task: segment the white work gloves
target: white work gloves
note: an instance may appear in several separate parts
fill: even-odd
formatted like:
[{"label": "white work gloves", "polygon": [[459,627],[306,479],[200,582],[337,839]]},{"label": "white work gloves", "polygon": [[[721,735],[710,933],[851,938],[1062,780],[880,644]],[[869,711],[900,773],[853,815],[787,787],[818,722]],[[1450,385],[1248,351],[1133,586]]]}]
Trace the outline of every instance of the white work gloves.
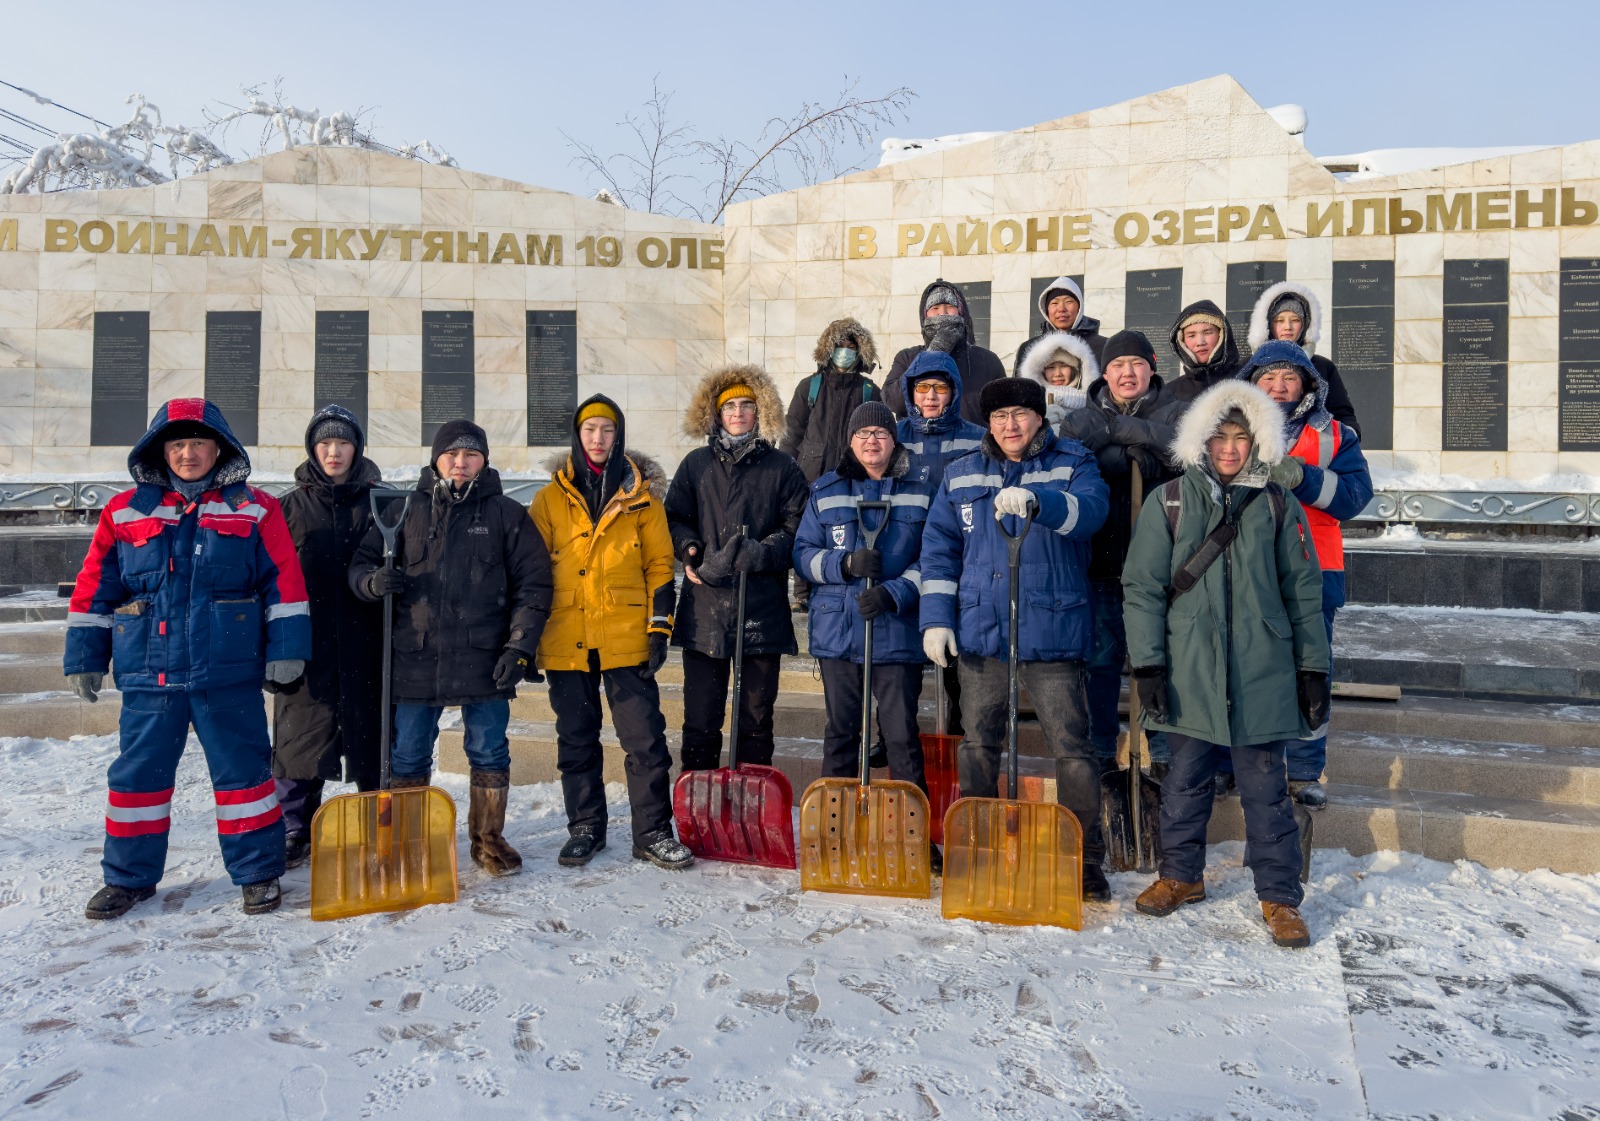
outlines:
[{"label": "white work gloves", "polygon": [[923,646],[925,654],[931,661],[943,668],[948,668],[958,654],[955,632],[949,627],[931,627],[923,633]]},{"label": "white work gloves", "polygon": [[996,494],[994,501],[996,520],[1005,515],[1026,516],[1036,505],[1036,498],[1027,488],[1013,486],[1002,489]]}]

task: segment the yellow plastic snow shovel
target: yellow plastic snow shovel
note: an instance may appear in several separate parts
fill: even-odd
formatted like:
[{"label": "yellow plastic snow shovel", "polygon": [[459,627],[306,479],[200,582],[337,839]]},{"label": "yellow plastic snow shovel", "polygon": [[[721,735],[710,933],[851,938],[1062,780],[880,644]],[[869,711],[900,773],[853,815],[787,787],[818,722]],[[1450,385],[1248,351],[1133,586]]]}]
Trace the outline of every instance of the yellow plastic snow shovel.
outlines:
[{"label": "yellow plastic snow shovel", "polygon": [[[338,796],[320,806],[311,827],[311,919],[321,921],[371,913],[404,910],[428,904],[453,902],[458,898],[455,805],[448,792],[432,786],[390,790],[392,627],[392,596],[384,599],[380,791]],[[410,493],[404,494],[398,519],[387,523],[380,514],[379,500],[397,498],[396,491],[371,491],[372,514],[383,538],[385,569],[393,569],[396,537],[409,509]]]},{"label": "yellow plastic snow shovel", "polygon": [[[872,734],[873,620],[865,623],[859,779],[823,778],[809,785],[802,800],[800,814],[800,866],[802,890],[928,899],[932,891],[930,856],[930,815],[927,795],[913,783],[895,780],[872,783],[868,761]],[[861,500],[857,507],[858,525],[867,548],[873,548],[890,512],[889,502]],[[876,511],[880,518],[875,528],[868,525],[867,511]]]},{"label": "yellow plastic snow shovel", "polygon": [[[1072,813],[1059,804],[994,798],[963,797],[948,808],[944,824],[944,867],[942,909],[943,916],[1017,925],[1051,925],[1081,930],[1082,835],[1080,825]],[[1009,634],[1008,793],[1019,792],[1017,713],[1018,685],[1020,554],[1033,517],[1031,510],[1014,536],[1000,523],[1007,544],[1010,574]]]}]

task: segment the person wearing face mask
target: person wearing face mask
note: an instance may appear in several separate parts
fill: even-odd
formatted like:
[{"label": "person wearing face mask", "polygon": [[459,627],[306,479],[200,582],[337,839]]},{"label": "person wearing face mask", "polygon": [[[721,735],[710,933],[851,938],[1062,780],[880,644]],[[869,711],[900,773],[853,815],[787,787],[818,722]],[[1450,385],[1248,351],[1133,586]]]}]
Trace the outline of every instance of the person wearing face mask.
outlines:
[{"label": "person wearing face mask", "polygon": [[1162,785],[1160,876],[1135,901],[1138,912],[1161,918],[1205,899],[1206,830],[1213,808],[1213,778],[1220,758],[1231,757],[1238,781],[1247,837],[1245,856],[1271,937],[1281,947],[1305,947],[1311,938],[1298,908],[1303,899],[1299,831],[1287,783],[1283,741],[1307,734],[1328,719],[1330,650],[1320,611],[1320,573],[1302,505],[1272,478],[1284,457],[1283,414],[1267,394],[1243,381],[1228,380],[1203,393],[1180,419],[1172,449],[1185,471],[1145,501],[1123,570],[1127,640],[1144,726],[1167,734],[1172,759]]},{"label": "person wearing face mask", "polygon": [[[853,410],[863,403],[883,397],[878,386],[868,375],[875,369],[878,357],[874,339],[864,326],[851,317],[833,321],[821,332],[814,348],[815,373],[801,379],[792,396],[779,449],[796,460],[808,486],[837,464],[848,447],[848,423]],[[795,611],[805,610],[809,588],[798,571],[794,577],[796,593]]]},{"label": "person wearing face mask", "polygon": [[956,365],[963,389],[961,412],[963,419],[982,426],[983,420],[979,401],[983,388],[992,381],[1006,376],[1004,366],[994,352],[975,343],[970,311],[965,297],[958,285],[940,278],[926,287],[919,302],[920,326],[924,344],[903,349],[896,354],[886,381],[885,399],[897,417],[908,415],[908,405],[903,394],[903,374],[918,354],[931,351],[949,354]]},{"label": "person wearing face mask", "polygon": [[[1265,391],[1278,405],[1284,416],[1285,458],[1272,468],[1272,479],[1292,492],[1304,507],[1321,567],[1321,608],[1330,645],[1336,612],[1345,604],[1345,569],[1341,521],[1357,516],[1373,497],[1373,485],[1357,432],[1333,417],[1326,406],[1329,388],[1309,355],[1293,342],[1273,340],[1259,346],[1239,377]],[[1326,763],[1327,728],[1314,728],[1314,739],[1288,741],[1286,751],[1291,792],[1299,803],[1318,810],[1327,804],[1326,789],[1318,783]]]},{"label": "person wearing face mask", "polygon": [[429,786],[440,719],[445,707],[461,707],[464,747],[471,771],[469,829],[471,859],[492,876],[510,876],[521,871],[522,857],[504,836],[510,777],[509,718],[517,683],[525,679],[552,608],[551,556],[519,503],[504,494],[483,428],[462,418],[440,425],[396,540],[393,567],[384,566],[382,534],[374,524],[350,565],[349,586],[367,603],[392,598],[392,695],[395,706],[391,788]]},{"label": "person wearing face mask", "polygon": [[682,648],[684,716],[681,759],[685,771],[719,767],[732,661],[737,635],[739,577],[746,573],[742,691],[737,756],[742,763],[770,765],[773,754],[773,707],[779,687],[780,656],[799,652],[786,591],[793,542],[809,489],[794,459],[773,447],[771,440],[781,426],[781,405],[776,387],[762,368],[746,365],[717,369],[704,377],[685,411],[684,432],[706,442],[683,458],[668,489],[664,505],[676,555],[685,567],[671,643]]},{"label": "person wearing face mask", "polygon": [[1097,362],[1102,363],[1102,353],[1107,340],[1100,334],[1100,321],[1083,314],[1083,293],[1071,276],[1061,276],[1056,279],[1042,292],[1038,302],[1041,320],[1038,332],[1020,346],[1014,358],[1013,376],[1020,375],[1025,357],[1044,336],[1061,332],[1070,334],[1085,343]]},{"label": "person wearing face mask", "polygon": [[327,405],[313,416],[304,436],[308,457],[295,471],[297,486],[280,501],[305,577],[312,624],[312,653],[303,678],[287,686],[267,684],[274,693],[273,770],[286,833],[286,867],[303,865],[309,856],[311,821],[321,803],[325,781],[353,782],[361,792],[378,789],[383,617],[379,605],[357,598],[346,579],[353,556],[371,528],[370,489],[381,482],[379,467],[363,455],[365,440],[358,418],[338,405]]},{"label": "person wearing face mask", "polygon": [[1261,294],[1253,308],[1247,336],[1248,345],[1255,350],[1271,339],[1295,343],[1306,352],[1327,387],[1325,409],[1341,424],[1359,436],[1359,424],[1351,401],[1336,365],[1326,357],[1315,354],[1322,324],[1320,302],[1308,286],[1291,281],[1271,285]]},{"label": "person wearing face mask", "polygon": [[653,460],[627,449],[625,417],[614,401],[597,393],[575,409],[571,450],[555,462],[552,481],[536,494],[529,511],[554,563],[555,606],[538,651],[538,661],[549,682],[549,700],[556,717],[557,760],[570,833],[557,858],[564,867],[584,866],[606,845],[608,822],[603,768],[601,692],[604,688],[612,724],[624,752],[634,857],[673,871],[693,864],[693,854],[674,836],[669,779],[671,764],[655,675],[666,662],[675,602],[672,539],[662,504],[663,473]]}]

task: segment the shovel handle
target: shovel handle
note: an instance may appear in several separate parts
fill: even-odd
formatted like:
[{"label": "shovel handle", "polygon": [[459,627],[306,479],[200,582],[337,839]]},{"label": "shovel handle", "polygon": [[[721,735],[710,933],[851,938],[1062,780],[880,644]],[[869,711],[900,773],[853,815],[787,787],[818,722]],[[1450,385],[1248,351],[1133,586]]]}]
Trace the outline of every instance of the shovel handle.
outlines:
[{"label": "shovel handle", "polygon": [[[733,658],[732,695],[728,764],[729,770],[736,770],[738,765],[738,741],[740,729],[740,712],[742,692],[744,632],[746,613],[747,572],[741,570],[738,575],[736,609],[736,628]],[[744,538],[748,528],[742,524],[738,529],[738,539]]]},{"label": "shovel handle", "polygon": [[1022,546],[1033,524],[1036,508],[1034,504],[1022,518],[1021,528],[1015,535],[1007,529],[1003,519],[996,521],[1006,541],[1009,573],[1008,682],[1007,745],[1008,794],[1013,801],[1018,798],[1019,772],[1018,749],[1020,576]]},{"label": "shovel handle", "polygon": [[[864,627],[863,646],[862,728],[860,740],[858,765],[860,782],[863,793],[870,785],[870,768],[869,764],[872,726],[872,680],[874,624],[873,620],[863,620]],[[861,499],[856,503],[858,527],[867,548],[876,548],[876,542],[887,522],[891,506],[890,502]],[[876,527],[869,526],[865,512],[874,509],[880,516]],[[875,585],[871,578],[866,578],[864,590],[869,590]]]},{"label": "shovel handle", "polygon": [[[392,700],[392,636],[393,626],[392,593],[386,593],[383,599],[383,623],[380,730],[380,790],[388,790],[391,778]],[[383,544],[384,569],[390,572],[394,567],[398,534],[408,514],[412,493],[374,487],[369,493],[369,502],[374,524],[378,528]],[[388,802],[385,798],[380,807],[380,848],[386,844],[389,836],[387,814]],[[401,507],[399,516],[391,522],[384,519],[379,502],[389,500],[391,509],[397,496]]]}]

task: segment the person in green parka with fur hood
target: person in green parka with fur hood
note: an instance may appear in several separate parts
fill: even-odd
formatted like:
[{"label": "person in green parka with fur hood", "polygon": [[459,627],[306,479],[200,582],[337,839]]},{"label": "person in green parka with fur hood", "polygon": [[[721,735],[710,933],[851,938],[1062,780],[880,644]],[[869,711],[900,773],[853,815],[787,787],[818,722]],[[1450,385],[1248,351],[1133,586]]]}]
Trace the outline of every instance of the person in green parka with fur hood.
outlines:
[{"label": "person in green parka with fur hood", "polygon": [[1284,456],[1282,411],[1264,392],[1242,381],[1225,381],[1201,393],[1179,423],[1171,454],[1186,472],[1146,497],[1122,572],[1128,652],[1145,727],[1167,733],[1172,758],[1162,789],[1160,878],[1136,901],[1139,912],[1160,916],[1204,899],[1205,841],[1217,760],[1223,750],[1231,752],[1246,823],[1246,856],[1272,937],[1280,946],[1308,946],[1310,935],[1297,909],[1303,897],[1298,831],[1287,784],[1285,742],[1309,735],[1327,719],[1331,654],[1321,613],[1321,573],[1305,514],[1293,495],[1269,480],[1271,469]]}]

